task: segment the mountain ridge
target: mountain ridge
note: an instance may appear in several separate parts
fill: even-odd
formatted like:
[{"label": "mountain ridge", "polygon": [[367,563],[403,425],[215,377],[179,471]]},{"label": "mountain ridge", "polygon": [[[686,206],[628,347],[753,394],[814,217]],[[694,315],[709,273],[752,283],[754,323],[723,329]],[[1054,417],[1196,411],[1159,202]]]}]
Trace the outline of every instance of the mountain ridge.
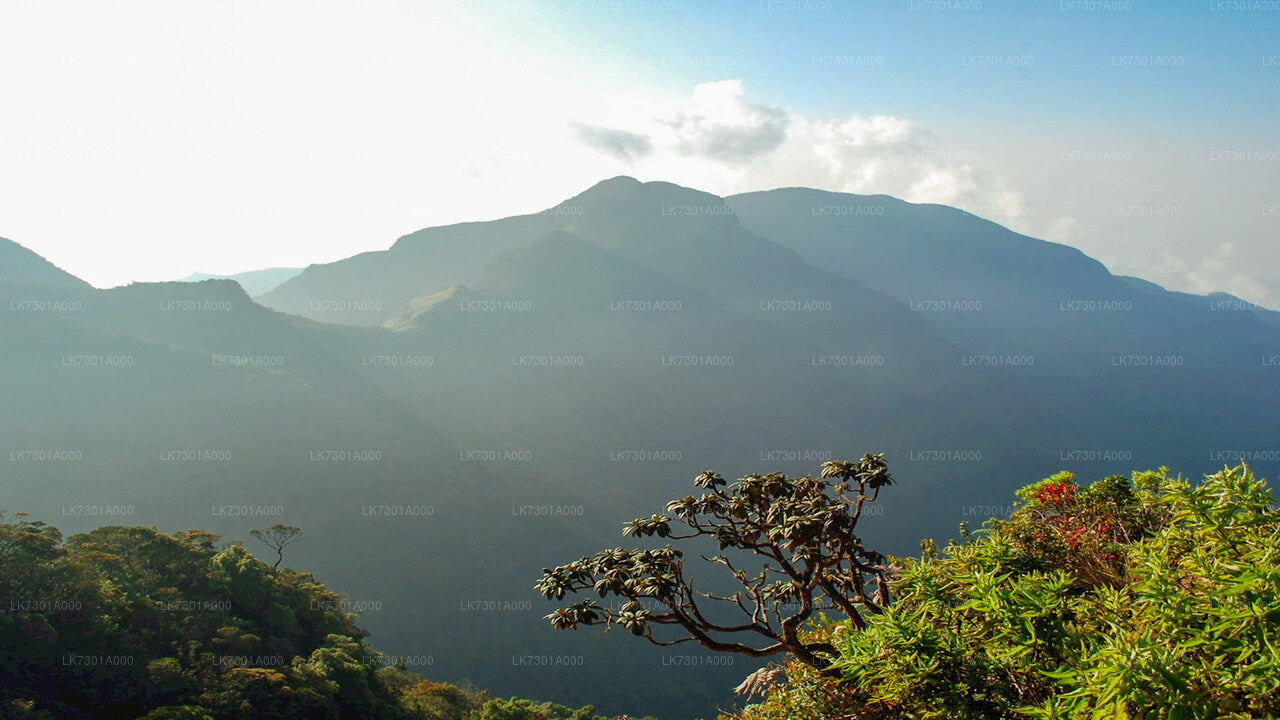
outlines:
[{"label": "mountain ridge", "polygon": [[273,267],[255,270],[245,271],[228,275],[207,274],[196,271],[176,282],[198,282],[214,279],[223,279],[232,280],[240,284],[251,297],[266,293],[300,273],[305,268],[283,267]]},{"label": "mountain ridge", "polygon": [[66,289],[76,291],[85,291],[93,288],[90,284],[58,267],[37,253],[14,241],[0,237],[0,283],[14,283],[49,289]]}]

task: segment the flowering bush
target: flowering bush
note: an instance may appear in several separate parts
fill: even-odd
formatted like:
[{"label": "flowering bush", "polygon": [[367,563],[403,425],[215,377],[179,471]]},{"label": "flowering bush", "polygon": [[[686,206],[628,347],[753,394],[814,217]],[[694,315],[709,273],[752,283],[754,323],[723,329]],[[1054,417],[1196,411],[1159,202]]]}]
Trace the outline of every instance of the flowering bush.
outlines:
[{"label": "flowering bush", "polygon": [[1068,572],[1077,587],[1116,586],[1124,581],[1127,547],[1161,527],[1167,519],[1167,510],[1156,497],[1155,490],[1170,482],[1167,467],[1155,472],[1136,473],[1131,480],[1122,476],[1111,476],[1082,489],[1078,486],[1072,473],[1063,472],[1017,491],[1022,502],[1008,521],[990,520],[988,527],[1010,543],[1030,564]]}]

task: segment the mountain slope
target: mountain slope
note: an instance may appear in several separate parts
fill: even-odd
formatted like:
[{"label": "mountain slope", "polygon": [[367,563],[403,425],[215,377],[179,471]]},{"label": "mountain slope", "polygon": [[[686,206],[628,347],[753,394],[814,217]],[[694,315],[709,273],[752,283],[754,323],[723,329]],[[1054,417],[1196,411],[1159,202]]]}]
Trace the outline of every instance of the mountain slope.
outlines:
[{"label": "mountain slope", "polygon": [[63,271],[34,252],[8,239],[0,238],[0,286],[28,286],[56,290],[86,291],[92,288],[89,284]]},{"label": "mountain slope", "polygon": [[882,196],[849,195],[799,188],[736,195],[727,199],[744,225],[798,252],[807,261],[877,288],[908,304],[966,353],[979,356],[1028,356],[1034,361],[1019,372],[1040,397],[1072,416],[1106,415],[1095,421],[1103,439],[1122,456],[1150,457],[1165,446],[1178,449],[1164,461],[1213,470],[1223,448],[1270,449],[1274,441],[1265,428],[1280,420],[1280,411],[1254,407],[1253,398],[1280,390],[1280,374],[1266,363],[1280,345],[1274,322],[1245,304],[1214,303],[1212,299],[1165,291],[1154,284],[1113,276],[1100,264],[1072,248],[1029,238],[953,208],[907,203]]},{"label": "mountain slope", "polygon": [[380,325],[409,300],[446,289],[452,284],[473,282],[489,261],[505,250],[528,243],[553,230],[566,228],[587,204],[638,181],[630,178],[615,178],[600,183],[554,207],[535,214],[424,229],[398,239],[389,250],[363,253],[337,262],[307,267],[302,273],[258,299],[268,307],[321,321],[358,325]]},{"label": "mountain slope", "polygon": [[294,268],[276,267],[238,273],[230,275],[212,275],[196,272],[177,281],[181,282],[199,282],[207,280],[223,279],[235,281],[243,287],[246,293],[253,297],[266,293],[301,273],[304,268]]}]

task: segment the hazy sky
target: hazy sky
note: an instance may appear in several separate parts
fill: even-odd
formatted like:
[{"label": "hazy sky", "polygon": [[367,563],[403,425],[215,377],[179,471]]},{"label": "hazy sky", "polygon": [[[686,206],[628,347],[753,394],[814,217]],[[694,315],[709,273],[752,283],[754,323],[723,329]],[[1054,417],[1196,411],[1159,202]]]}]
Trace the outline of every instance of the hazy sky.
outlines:
[{"label": "hazy sky", "polygon": [[605,0],[578,3],[217,0],[112,3],[0,0],[0,232],[98,286],[327,261],[388,245],[419,227],[544,209],[604,178],[620,174],[667,180],[723,194],[794,184],[954,204],[1032,235],[1075,245],[1119,271],[1190,291],[1224,290],[1280,306],[1280,1],[1029,0],[773,1]]}]

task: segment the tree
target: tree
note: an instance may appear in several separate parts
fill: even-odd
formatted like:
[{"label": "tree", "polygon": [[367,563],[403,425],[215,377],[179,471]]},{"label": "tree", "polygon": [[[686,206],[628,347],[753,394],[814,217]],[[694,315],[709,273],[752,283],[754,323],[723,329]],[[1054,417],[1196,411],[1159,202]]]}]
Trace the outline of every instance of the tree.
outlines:
[{"label": "tree", "polygon": [[[893,483],[882,455],[867,455],[857,462],[829,462],[822,464],[820,477],[752,474],[729,486],[719,474],[704,471],[693,483],[706,492],[667,503],[667,514],[635,519],[624,526],[624,536],[668,538],[674,540],[710,539],[718,544],[721,554],[701,559],[725,568],[742,589],[727,595],[695,590],[693,578],[686,575],[683,552],[669,544],[659,549],[632,550],[616,547],[566,565],[545,569],[536,587],[546,599],[562,600],[567,594],[591,590],[602,598],[611,595],[627,600],[621,607],[605,608],[590,598],[558,609],[545,617],[556,629],[572,629],[582,625],[620,626],[656,645],[667,646],[693,641],[713,650],[766,658],[786,651],[805,664],[826,671],[836,653],[830,641],[802,637],[803,626],[822,608],[840,611],[856,629],[866,626],[868,616],[884,613],[889,601],[888,579],[893,570],[882,554],[866,549],[854,531],[866,504],[875,501],[881,488]],[[765,559],[758,573],[749,573],[723,551],[749,552]],[[673,639],[655,635],[656,626],[677,626],[683,633]],[[673,532],[673,520],[689,529]],[[719,620],[727,611],[735,620]]]},{"label": "tree", "polygon": [[609,720],[595,714],[593,706],[585,706],[576,710],[569,707],[548,702],[538,702],[513,697],[508,699],[497,698],[489,700],[473,714],[469,716],[469,720]]},{"label": "tree", "polygon": [[277,523],[266,529],[251,529],[250,535],[277,552],[277,559],[272,568],[277,570],[282,561],[284,547],[300,539],[302,532],[300,528]]},{"label": "tree", "polygon": [[935,555],[909,561],[893,581],[894,604],[859,632],[837,625],[829,633],[840,654],[836,682],[798,663],[789,663],[787,684],[773,686],[764,702],[747,708],[741,717],[751,720],[942,718],[989,720],[1092,718],[1232,718],[1280,718],[1280,510],[1265,483],[1244,466],[1223,470],[1195,485],[1169,475],[1167,469],[1109,477],[1084,487],[1066,472],[1018,490],[1022,502],[1007,520],[989,520],[968,542],[949,544]]},{"label": "tree", "polygon": [[174,537],[182,541],[196,546],[203,550],[208,551],[216,550],[217,541],[222,538],[219,534],[199,529],[191,529],[174,533]]},{"label": "tree", "polygon": [[[219,551],[216,534],[195,529],[170,535],[149,527],[107,526],[69,537],[64,544],[59,530],[23,515],[0,512],[0,595],[6,598],[0,633],[0,720],[103,717],[148,720],[233,720],[246,717],[295,718],[377,718],[381,720],[464,720],[473,716],[490,699],[486,693],[430,682],[403,670],[367,644],[353,614],[327,609],[344,605],[342,596],[330,591],[311,574],[274,570],[239,544],[228,543]],[[529,720],[599,720],[589,708],[574,710],[551,704],[513,700],[505,704]],[[297,528],[280,527],[259,531],[265,539],[291,540]],[[93,662],[67,662],[68,657],[93,658]]]}]

